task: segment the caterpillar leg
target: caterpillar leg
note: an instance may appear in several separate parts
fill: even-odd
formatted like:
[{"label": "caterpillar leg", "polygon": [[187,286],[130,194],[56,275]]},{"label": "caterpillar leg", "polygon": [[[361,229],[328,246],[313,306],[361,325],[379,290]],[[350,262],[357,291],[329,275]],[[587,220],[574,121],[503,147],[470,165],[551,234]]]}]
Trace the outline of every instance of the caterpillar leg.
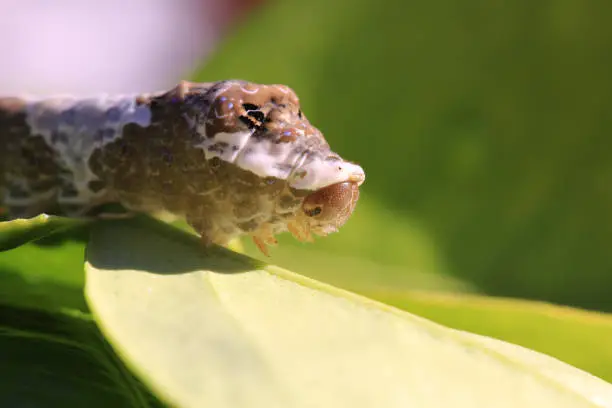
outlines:
[{"label": "caterpillar leg", "polygon": [[255,244],[262,253],[266,256],[270,256],[269,254],[268,245],[273,246],[277,245],[278,242],[274,235],[272,228],[268,224],[264,224],[252,235],[252,239]]}]

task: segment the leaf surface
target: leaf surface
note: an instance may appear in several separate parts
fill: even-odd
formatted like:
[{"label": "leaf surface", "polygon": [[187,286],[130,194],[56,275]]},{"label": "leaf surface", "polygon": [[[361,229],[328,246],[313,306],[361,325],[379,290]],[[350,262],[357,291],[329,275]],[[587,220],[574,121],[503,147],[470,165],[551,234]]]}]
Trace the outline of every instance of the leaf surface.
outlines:
[{"label": "leaf surface", "polygon": [[140,220],[119,224],[104,223],[95,227],[87,252],[86,294],[99,325],[117,351],[150,387],[170,403],[184,407],[206,406],[223,407],[287,407],[327,406],[342,407],[438,407],[443,406],[466,407],[593,407],[612,406],[612,387],[603,381],[549,357],[471,335],[453,330],[407,313],[272,266],[268,266],[221,248],[203,249],[195,237],[168,227]]}]

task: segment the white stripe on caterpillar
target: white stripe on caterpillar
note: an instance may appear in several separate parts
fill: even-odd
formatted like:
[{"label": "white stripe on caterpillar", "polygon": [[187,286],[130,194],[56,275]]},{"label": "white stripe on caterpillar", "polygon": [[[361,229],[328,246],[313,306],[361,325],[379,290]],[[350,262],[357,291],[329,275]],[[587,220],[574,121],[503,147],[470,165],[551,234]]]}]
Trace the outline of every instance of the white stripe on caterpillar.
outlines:
[{"label": "white stripe on caterpillar", "polygon": [[78,194],[73,197],[63,197],[62,201],[67,204],[84,204],[95,200],[102,192],[94,192],[87,187],[90,182],[98,179],[92,172],[88,164],[90,156],[95,149],[112,142],[120,137],[124,126],[132,122],[142,127],[150,126],[151,121],[151,112],[148,106],[136,104],[136,95],[111,97],[107,96],[83,99],[67,97],[40,99],[29,99],[25,108],[27,123],[31,130],[31,135],[41,135],[49,147],[56,151],[63,167],[67,170],[72,184]]}]

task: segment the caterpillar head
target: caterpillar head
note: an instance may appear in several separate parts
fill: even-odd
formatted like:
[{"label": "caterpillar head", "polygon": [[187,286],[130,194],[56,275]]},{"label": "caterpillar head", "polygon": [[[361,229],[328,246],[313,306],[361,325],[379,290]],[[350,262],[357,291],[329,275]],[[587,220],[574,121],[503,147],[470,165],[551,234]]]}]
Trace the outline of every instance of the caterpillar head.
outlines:
[{"label": "caterpillar head", "polygon": [[[361,167],[345,160],[331,150],[322,133],[308,121],[301,109],[298,98],[293,90],[283,85],[263,85],[242,81],[232,80],[218,83],[207,93],[211,97],[209,107],[199,121],[198,132],[203,137],[200,146],[204,151],[207,159],[216,157],[236,168],[234,175],[244,171],[253,176],[254,181],[242,185],[242,189],[252,189],[251,199],[260,203],[257,215],[248,220],[262,220],[254,230],[242,231],[251,235],[262,252],[266,253],[266,244],[275,244],[274,234],[289,230],[299,240],[310,240],[312,235],[326,235],[336,231],[349,219],[355,208],[359,195],[359,186],[364,182],[365,174]],[[284,205],[279,198],[289,196],[290,204]],[[283,186],[282,191],[277,189],[278,184]]]}]

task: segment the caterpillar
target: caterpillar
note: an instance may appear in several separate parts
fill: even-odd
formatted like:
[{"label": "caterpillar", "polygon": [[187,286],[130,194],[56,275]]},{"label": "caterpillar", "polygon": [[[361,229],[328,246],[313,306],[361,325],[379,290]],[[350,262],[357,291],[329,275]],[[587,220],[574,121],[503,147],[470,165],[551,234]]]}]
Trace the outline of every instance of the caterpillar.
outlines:
[{"label": "caterpillar", "polygon": [[250,235],[262,253],[267,254],[267,245],[276,245],[276,234],[288,231],[300,241],[311,241],[313,234],[323,236],[336,231],[348,220],[355,208],[365,173],[359,165],[345,160],[331,150],[322,133],[308,121],[293,90],[284,85],[263,85],[241,80],[225,80],[211,83],[182,82],[169,91],[138,95],[102,96],[92,98],[58,97],[46,98],[24,97],[0,97],[0,202],[10,219],[31,217],[43,213],[77,217],[88,216],[105,204],[116,203],[135,213],[167,212],[183,218],[207,244],[225,244],[234,237]]}]

